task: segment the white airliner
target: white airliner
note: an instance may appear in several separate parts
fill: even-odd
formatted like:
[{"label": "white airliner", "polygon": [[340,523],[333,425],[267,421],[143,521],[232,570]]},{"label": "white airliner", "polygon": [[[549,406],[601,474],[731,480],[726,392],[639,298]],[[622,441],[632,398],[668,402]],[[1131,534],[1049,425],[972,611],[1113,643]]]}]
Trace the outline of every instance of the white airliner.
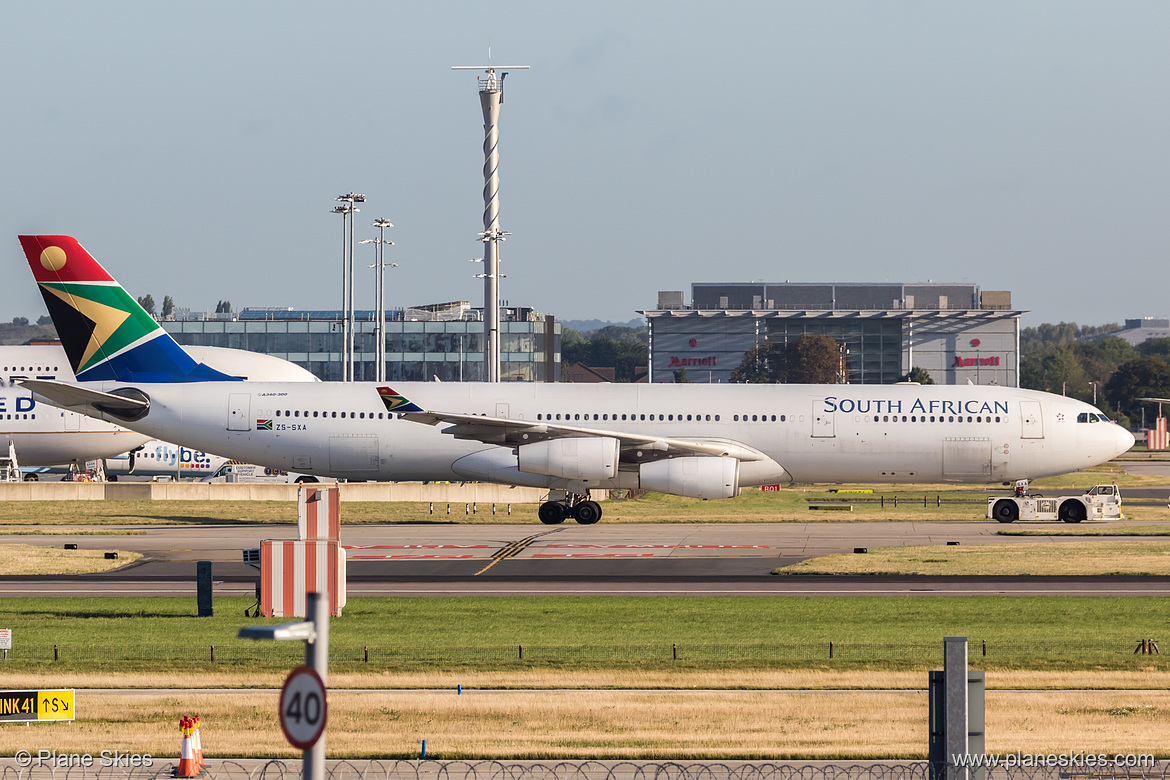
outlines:
[{"label": "white airliner", "polygon": [[107,479],[115,480],[121,476],[189,478],[200,479],[211,476],[226,462],[226,458],[199,450],[154,439],[149,441],[132,451],[104,459],[104,469]]},{"label": "white airliner", "polygon": [[[477,480],[548,488],[559,492],[539,509],[542,522],[597,522],[602,509],[587,497],[592,488],[638,488],[698,498],[729,498],[742,487],[785,482],[999,482],[1061,474],[1099,464],[1131,448],[1135,438],[1087,403],[1045,393],[1004,387],[892,385],[598,385],[442,383],[332,383],[232,382],[190,359],[126,294],[74,239],[62,236],[21,236],[26,255],[82,384],[33,379],[23,383],[53,404],[116,421],[139,432],[268,467],[361,480]],[[91,306],[99,298],[117,317]]]},{"label": "white airliner", "polygon": [[[30,392],[16,384],[23,379],[74,381],[75,377],[64,348],[58,344],[39,345],[0,346],[0,457],[14,450],[21,468],[64,466],[126,454],[148,443],[151,437],[71,411],[37,403]],[[213,347],[189,347],[191,354],[226,374],[247,379],[263,379],[279,381],[319,381],[311,373],[296,365],[278,358],[232,349]],[[136,458],[132,453],[122,460],[130,465]]]}]

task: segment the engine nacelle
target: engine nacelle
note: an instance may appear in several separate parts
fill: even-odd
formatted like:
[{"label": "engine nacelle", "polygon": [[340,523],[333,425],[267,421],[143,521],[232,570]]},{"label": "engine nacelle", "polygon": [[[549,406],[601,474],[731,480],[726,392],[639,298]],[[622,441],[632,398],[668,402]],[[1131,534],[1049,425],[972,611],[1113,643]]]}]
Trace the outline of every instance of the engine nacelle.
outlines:
[{"label": "engine nacelle", "polygon": [[639,471],[641,488],[662,493],[699,498],[720,499],[734,497],[739,494],[739,460],[728,457],[682,457],[642,464]]},{"label": "engine nacelle", "polygon": [[616,475],[619,458],[619,440],[611,437],[579,437],[575,438],[561,438],[521,445],[518,449],[519,471],[581,481],[595,481],[612,479]]}]

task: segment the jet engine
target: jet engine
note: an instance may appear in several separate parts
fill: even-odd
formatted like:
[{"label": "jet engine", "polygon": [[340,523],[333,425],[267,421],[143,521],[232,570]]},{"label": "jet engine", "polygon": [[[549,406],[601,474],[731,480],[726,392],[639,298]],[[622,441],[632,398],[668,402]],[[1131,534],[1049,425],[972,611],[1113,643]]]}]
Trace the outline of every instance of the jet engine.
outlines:
[{"label": "jet engine", "polygon": [[715,499],[731,498],[739,494],[739,460],[728,457],[681,457],[642,464],[639,471],[640,487],[647,490],[696,498]]},{"label": "jet engine", "polygon": [[521,445],[518,449],[519,471],[561,478],[594,482],[613,478],[617,472],[619,457],[619,440],[611,437],[579,437],[575,438],[560,438]]}]

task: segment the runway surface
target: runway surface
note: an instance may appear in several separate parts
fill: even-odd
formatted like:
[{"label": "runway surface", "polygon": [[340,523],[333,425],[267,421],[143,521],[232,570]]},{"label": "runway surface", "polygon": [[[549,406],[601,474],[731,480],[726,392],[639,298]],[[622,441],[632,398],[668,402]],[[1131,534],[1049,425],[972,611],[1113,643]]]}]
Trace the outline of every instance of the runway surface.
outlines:
[{"label": "runway surface", "polygon": [[[350,595],[438,596],[443,595],[915,595],[1170,595],[1170,577],[968,577],[959,572],[949,577],[824,576],[772,576],[776,568],[811,557],[892,546],[1060,543],[1152,539],[1160,537],[998,536],[1004,526],[994,522],[852,522],[835,518],[821,522],[608,524],[576,525],[428,523],[342,526],[342,541],[347,550],[347,588]],[[116,549],[142,553],[141,561],[104,574],[66,577],[0,577],[0,595],[194,595],[196,561],[211,560],[218,595],[253,595],[258,571],[242,563],[242,549],[258,547],[262,539],[296,539],[295,525],[191,525],[183,526],[101,527],[102,535],[0,535],[0,544],[60,545],[67,541],[89,549]],[[1170,479],[1170,462],[1127,462],[1128,472]],[[1170,486],[1126,490],[1123,496],[1146,502],[1170,500]],[[1068,530],[1066,523],[1015,523],[1012,528]],[[1151,524],[1129,520],[1081,523],[1079,528]]]},{"label": "runway surface", "polygon": [[[775,576],[770,573],[778,567],[813,556],[903,545],[1057,543],[1101,541],[1102,537],[996,536],[1001,524],[986,522],[920,522],[591,525],[581,526],[423,524],[343,527],[342,535],[348,558],[347,588],[350,595],[438,596],[443,595],[953,595],[1170,595],[1170,577],[961,577],[823,576]],[[64,537],[83,548],[137,551],[145,557],[139,562],[105,574],[64,577],[0,577],[0,595],[193,595],[196,561],[212,560],[218,595],[252,595],[258,572],[242,563],[242,549],[259,546],[260,539],[296,538],[295,525],[205,525],[135,528],[136,534]],[[62,536],[0,535],[0,543],[63,545]],[[1030,529],[1065,528],[1063,523],[1028,523]],[[1112,525],[1142,523],[1112,520]]]}]

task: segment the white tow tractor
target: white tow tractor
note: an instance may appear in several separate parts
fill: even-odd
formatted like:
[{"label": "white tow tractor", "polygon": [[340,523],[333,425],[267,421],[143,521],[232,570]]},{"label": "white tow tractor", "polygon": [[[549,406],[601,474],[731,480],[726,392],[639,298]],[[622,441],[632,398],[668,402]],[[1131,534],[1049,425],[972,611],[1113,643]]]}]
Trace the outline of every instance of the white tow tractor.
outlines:
[{"label": "white tow tractor", "polygon": [[1115,484],[1099,484],[1080,495],[1064,495],[1051,498],[1027,493],[1026,483],[1021,486],[1018,482],[1015,495],[1008,497],[989,497],[987,516],[1002,523],[1011,523],[1018,519],[1023,520],[1051,521],[1058,520],[1068,523],[1077,523],[1086,520],[1122,519],[1120,491]]}]

